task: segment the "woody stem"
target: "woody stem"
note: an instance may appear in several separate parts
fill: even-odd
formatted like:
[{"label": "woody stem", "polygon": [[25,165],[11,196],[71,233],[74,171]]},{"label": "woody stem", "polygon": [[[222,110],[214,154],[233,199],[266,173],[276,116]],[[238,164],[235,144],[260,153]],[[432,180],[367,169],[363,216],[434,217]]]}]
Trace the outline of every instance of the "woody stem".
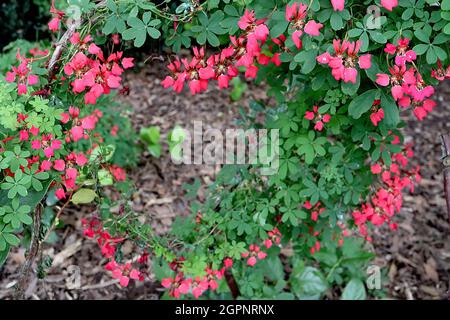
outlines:
[{"label": "woody stem", "polygon": [[226,270],[224,274],[227,284],[231,292],[233,299],[236,300],[240,295],[240,291],[237,283],[234,277],[234,276],[230,270]]},{"label": "woody stem", "polygon": [[37,256],[39,252],[41,242],[40,241],[41,218],[42,214],[42,205],[38,204],[34,213],[33,220],[33,226],[32,230],[30,247],[24,264],[23,265],[20,272],[19,279],[16,285],[15,290],[14,299],[18,300],[22,300],[25,296],[25,292],[27,288],[29,275],[33,265],[34,261]]},{"label": "woody stem", "polygon": [[447,211],[449,216],[449,223],[450,221],[450,134],[448,133],[446,134],[441,135],[442,144],[443,158],[444,170],[443,168],[444,182],[444,188],[446,200],[447,207]]}]

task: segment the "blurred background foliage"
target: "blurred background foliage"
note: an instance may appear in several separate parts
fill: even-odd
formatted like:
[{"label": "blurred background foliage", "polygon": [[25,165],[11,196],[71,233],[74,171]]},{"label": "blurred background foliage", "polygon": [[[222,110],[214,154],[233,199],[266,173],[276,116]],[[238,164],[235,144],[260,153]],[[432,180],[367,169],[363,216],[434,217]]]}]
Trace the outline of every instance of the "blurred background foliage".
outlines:
[{"label": "blurred background foliage", "polygon": [[30,41],[34,41],[48,37],[48,33],[46,25],[50,18],[49,10],[50,10],[51,1],[47,0],[2,0],[0,3],[0,21],[1,25],[0,32],[0,50],[1,50],[12,41],[16,39],[25,39]]}]

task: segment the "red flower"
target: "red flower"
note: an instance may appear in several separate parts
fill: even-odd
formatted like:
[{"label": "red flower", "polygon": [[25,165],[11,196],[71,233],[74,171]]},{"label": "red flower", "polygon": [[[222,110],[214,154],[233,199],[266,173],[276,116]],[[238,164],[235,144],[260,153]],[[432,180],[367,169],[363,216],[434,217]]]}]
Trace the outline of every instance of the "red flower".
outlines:
[{"label": "red flower", "polygon": [[349,82],[356,83],[357,76],[358,72],[355,66],[359,66],[360,69],[369,69],[371,66],[371,55],[369,54],[358,56],[361,44],[361,41],[351,42],[344,40],[341,44],[341,40],[338,39],[333,41],[333,45],[335,53],[333,56],[328,53],[324,53],[316,58],[319,63],[328,65],[332,70],[333,77],[338,81],[342,79],[345,82]]},{"label": "red flower", "polygon": [[315,120],[315,124],[314,129],[318,131],[322,131],[324,127],[324,123],[328,123],[331,119],[331,116],[328,114],[321,115],[318,111],[319,107],[317,106],[313,106],[313,111],[306,111],[305,115],[305,119],[310,120],[310,121]]},{"label": "red flower", "polygon": [[31,69],[29,68],[30,60],[20,55],[20,51],[18,50],[16,57],[20,63],[18,67],[12,66],[12,71],[6,73],[5,80],[12,83],[17,80],[18,94],[22,95],[27,93],[27,87],[37,84],[39,79],[36,75],[31,74]]},{"label": "red flower", "polygon": [[286,5],[286,11],[285,16],[287,21],[291,22],[291,27],[295,30],[291,36],[294,43],[299,50],[302,46],[300,38],[304,32],[312,36],[320,36],[320,30],[323,26],[323,25],[312,20],[305,22],[307,15],[308,6],[304,3],[300,3],[294,2],[292,6]]}]

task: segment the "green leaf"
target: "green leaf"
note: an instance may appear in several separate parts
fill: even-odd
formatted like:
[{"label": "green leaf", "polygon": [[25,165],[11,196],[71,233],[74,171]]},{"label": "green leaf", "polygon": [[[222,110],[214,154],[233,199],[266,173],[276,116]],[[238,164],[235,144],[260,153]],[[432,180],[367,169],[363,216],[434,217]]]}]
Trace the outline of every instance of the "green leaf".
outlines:
[{"label": "green leaf", "polygon": [[270,37],[272,38],[276,38],[278,37],[285,32],[289,24],[289,22],[285,20],[285,15],[284,11],[276,11],[268,22],[267,24],[269,28],[270,32]]},{"label": "green leaf", "polygon": [[334,31],[335,29],[336,31],[341,29],[344,27],[344,23],[341,16],[336,12],[333,12],[330,19],[331,27],[332,27]]},{"label": "green leaf", "polygon": [[441,9],[445,11],[450,11],[450,0],[443,0],[441,4]]},{"label": "green leaf", "polygon": [[88,189],[82,188],[84,189],[79,189],[72,197],[71,201],[75,204],[87,204],[93,202],[97,195],[96,194],[94,190]]},{"label": "green leaf", "polygon": [[430,47],[429,44],[419,44],[417,45],[412,49],[416,52],[417,55],[423,55],[428,49]]},{"label": "green leaf", "polygon": [[319,270],[313,267],[308,266],[298,275],[293,274],[291,277],[292,289],[296,295],[300,299],[304,299],[308,300],[315,299],[319,299],[322,295],[327,289],[328,285]]},{"label": "green leaf", "polygon": [[220,42],[217,36],[212,32],[208,31],[207,33],[207,37],[208,43],[212,45],[214,47],[216,47],[220,45]]},{"label": "green leaf", "polygon": [[423,29],[419,29],[414,32],[414,35],[421,41],[425,43],[430,43],[430,34],[428,33]]},{"label": "green leaf", "polygon": [[99,181],[102,186],[108,186],[113,185],[114,182],[113,177],[109,170],[105,169],[102,169],[98,171],[98,177]]},{"label": "green leaf", "polygon": [[450,35],[450,23],[446,23],[448,24],[444,27],[443,32],[444,32],[449,35]]},{"label": "green leaf", "polygon": [[367,112],[372,106],[377,94],[378,90],[374,89],[367,91],[354,99],[350,102],[348,110],[350,116],[351,116],[356,119],[359,119],[363,113]]},{"label": "green leaf", "polygon": [[348,31],[348,36],[351,38],[355,38],[360,36],[364,30],[362,29],[355,28]]},{"label": "green leaf", "polygon": [[354,278],[347,284],[343,292],[341,299],[344,300],[365,300],[366,298],[366,290],[364,285],[362,281]]},{"label": "green leaf", "polygon": [[148,27],[147,29],[147,33],[150,34],[148,35],[154,39],[158,39],[161,35],[161,32],[157,29],[153,27]]},{"label": "green leaf", "polygon": [[7,258],[10,251],[10,246],[8,245],[6,245],[6,248],[2,251],[0,251],[0,266],[1,268],[4,264]]},{"label": "green leaf", "polygon": [[[21,197],[20,200],[20,204],[23,205],[28,205],[31,209],[32,210],[36,207],[38,203],[40,203],[46,194],[50,185],[53,181],[54,180],[49,180],[42,182],[43,188],[41,191],[34,191],[30,189],[28,193],[25,197]],[[0,191],[0,203],[6,203],[8,202],[7,197],[7,192],[5,191]]]},{"label": "green leaf", "polygon": [[11,233],[3,233],[3,236],[7,243],[11,245],[11,246],[15,246],[19,245],[20,241],[20,239],[18,237]]},{"label": "green leaf", "polygon": [[316,64],[316,57],[318,53],[316,49],[311,49],[313,50],[302,51],[297,54],[294,58],[294,61],[301,63],[301,72],[304,74],[308,74],[315,68]]},{"label": "green leaf", "polygon": [[384,112],[385,116],[383,120],[383,121],[388,127],[392,128],[396,127],[400,120],[399,113],[399,109],[395,101],[391,95],[387,95],[384,93],[382,93],[381,98],[381,106]]},{"label": "green leaf", "polygon": [[369,31],[370,37],[376,42],[381,44],[385,44],[387,41],[386,37],[381,33],[378,31]]}]

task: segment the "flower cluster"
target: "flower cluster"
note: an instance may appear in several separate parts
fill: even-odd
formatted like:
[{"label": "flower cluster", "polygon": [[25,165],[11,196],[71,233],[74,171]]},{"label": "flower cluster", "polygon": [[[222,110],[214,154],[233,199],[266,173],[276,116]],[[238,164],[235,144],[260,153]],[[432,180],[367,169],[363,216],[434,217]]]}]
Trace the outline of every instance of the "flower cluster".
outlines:
[{"label": "flower cluster", "polygon": [[27,93],[27,87],[35,85],[38,83],[38,76],[31,73],[31,65],[32,59],[21,55],[19,49],[17,52],[16,59],[21,63],[16,67],[12,65],[12,71],[7,72],[5,80],[12,83],[17,82],[18,92],[19,96]]},{"label": "flower cluster", "polygon": [[[83,234],[89,238],[95,238],[101,250],[102,255],[110,261],[105,266],[105,270],[112,272],[113,279],[119,279],[119,284],[124,287],[128,286],[130,279],[144,281],[145,271],[133,268],[131,263],[127,262],[122,264],[116,261],[115,256],[117,245],[124,242],[124,238],[113,238],[108,231],[106,231],[101,223],[98,219],[93,219],[89,221],[85,219],[82,219],[82,224],[85,229]],[[147,262],[148,254],[145,253],[138,259],[138,263],[143,264]]]},{"label": "flower cluster", "polygon": [[311,254],[313,255],[321,249],[321,243],[319,239],[320,232],[316,230],[314,230],[314,226],[317,222],[319,218],[319,215],[325,211],[325,207],[323,207],[321,202],[320,201],[318,202],[313,206],[309,200],[308,200],[303,204],[303,208],[310,210],[310,222],[309,224],[305,222],[305,225],[307,225],[309,229],[309,233],[314,237],[316,238],[316,239],[313,245],[309,249]]},{"label": "flower cluster", "polygon": [[176,272],[176,276],[162,279],[162,286],[169,289],[169,296],[179,298],[183,295],[186,295],[190,293],[197,299],[209,289],[215,291],[218,287],[218,281],[222,279],[226,269],[231,268],[232,264],[232,260],[228,258],[224,260],[224,266],[219,270],[214,270],[208,267],[205,270],[205,275],[193,277],[186,277],[182,269],[182,263],[185,259],[181,258],[180,259],[171,263],[171,269]]},{"label": "flower cluster", "polygon": [[257,259],[262,260],[267,256],[266,252],[261,251],[260,247],[254,244],[249,245],[249,250],[241,254],[243,258],[247,259],[247,265],[252,266],[252,267],[257,263]]},{"label": "flower cluster", "polygon": [[443,68],[442,63],[440,60],[438,60],[437,65],[438,68],[432,70],[431,75],[434,78],[440,81],[444,81],[446,79],[450,79],[450,66],[446,67],[448,68]]},{"label": "flower cluster", "polygon": [[123,57],[123,52],[115,52],[110,54],[106,59],[102,51],[95,43],[89,43],[93,40],[90,35],[86,35],[82,40],[79,33],[74,33],[70,40],[72,44],[78,51],[74,56],[64,67],[64,73],[74,81],[71,82],[72,90],[75,94],[85,93],[84,98],[85,104],[96,104],[97,99],[104,94],[109,94],[111,89],[118,89],[121,85],[121,76],[124,70],[133,67],[133,58],[127,58]]},{"label": "flower cluster", "polygon": [[[246,11],[237,23],[242,33],[239,37],[230,36],[231,45],[206,59],[204,49],[193,48],[194,56],[191,61],[177,58],[167,66],[171,73],[161,83],[166,88],[172,87],[174,91],[181,92],[186,81],[192,94],[196,94],[205,91],[210,80],[217,80],[220,89],[228,87],[231,79],[239,75],[239,67],[245,69],[245,78],[256,78],[258,70],[258,64],[265,65],[271,62],[277,66],[281,64],[279,52],[272,52],[273,46],[268,46],[268,52],[262,52],[261,47],[268,40],[269,30],[263,20],[256,20],[254,11]],[[318,36],[323,25],[312,20],[306,21],[308,7],[301,3],[293,3],[292,6],[287,5],[285,15],[293,31],[291,38],[298,49],[302,48],[301,36],[305,33],[312,36]],[[283,49],[286,38],[283,34],[278,37],[271,41]]]},{"label": "flower cluster", "polygon": [[281,239],[282,236],[280,231],[277,229],[279,228],[275,228],[271,231],[267,232],[268,238],[264,240],[264,244],[267,249],[270,249],[275,242],[276,245],[280,245]]},{"label": "flower cluster", "polygon": [[[396,7],[398,6],[398,0],[381,0],[381,4],[386,10],[391,11]],[[336,11],[343,11],[345,6],[345,0],[330,0],[333,8]]]},{"label": "flower cluster", "polygon": [[373,103],[372,108],[372,112],[370,115],[370,119],[372,123],[374,126],[378,126],[378,123],[382,121],[384,118],[384,110],[380,107],[381,101],[379,100],[375,100]]},{"label": "flower cluster", "polygon": [[306,4],[294,2],[291,6],[287,5],[285,14],[286,20],[290,22],[291,27],[294,31],[291,36],[294,43],[298,49],[301,49],[302,45],[300,38],[304,32],[309,35],[314,36],[320,36],[320,29],[324,26],[320,23],[318,23],[313,20],[309,20],[306,22],[308,6]]},{"label": "flower cluster", "polygon": [[55,0],[52,0],[52,3],[50,11],[53,17],[48,24],[48,27],[50,31],[55,32],[59,30],[60,30],[60,26],[62,18],[65,16],[65,13],[55,8]]},{"label": "flower cluster", "polygon": [[168,76],[162,81],[162,85],[166,88],[172,87],[177,92],[181,92],[186,81],[192,94],[196,94],[206,90],[210,80],[217,80],[220,88],[227,88],[231,79],[239,75],[238,67],[245,67],[245,76],[249,78],[255,78],[258,71],[257,63],[267,64],[271,61],[276,64],[280,63],[277,56],[270,58],[261,52],[261,46],[267,39],[269,31],[263,20],[255,20],[254,11],[250,11],[246,10],[245,13],[238,23],[239,28],[244,32],[238,37],[230,36],[230,40],[232,45],[224,49],[219,53],[206,58],[205,53],[203,48],[200,49],[194,48],[194,56],[190,62],[186,59],[177,59],[168,65],[168,69],[171,71],[172,75]]},{"label": "flower cluster", "polygon": [[[356,227],[357,225],[360,233],[370,241],[371,239],[368,235],[368,230],[367,223],[369,222],[375,226],[380,226],[387,222],[391,229],[395,230],[398,226],[393,220],[394,215],[399,212],[402,206],[403,198],[402,192],[405,188],[409,188],[412,192],[414,189],[414,182],[420,182],[421,178],[419,172],[419,166],[409,170],[409,160],[414,154],[410,145],[406,145],[402,153],[391,155],[391,165],[384,164],[382,160],[372,165],[371,170],[372,173],[380,176],[380,185],[368,201],[362,205],[360,210],[354,210],[352,214]],[[398,143],[397,138],[392,143]]]},{"label": "flower cluster", "polygon": [[337,81],[342,80],[347,83],[347,82],[356,83],[358,74],[357,65],[361,69],[369,69],[371,66],[371,55],[369,54],[358,56],[362,42],[359,40],[355,42],[351,42],[346,40],[342,41],[336,38],[333,42],[334,55],[326,52],[318,56],[316,59],[320,64],[328,65],[332,70],[332,75]]},{"label": "flower cluster", "polygon": [[382,73],[377,74],[377,78],[376,83],[382,86],[390,86],[392,97],[397,101],[399,106],[403,108],[412,107],[414,115],[421,121],[428,113],[432,111],[436,104],[435,102],[429,99],[434,93],[434,87],[426,84],[422,77],[415,66],[408,67],[408,63],[413,64],[416,57],[416,53],[408,48],[409,39],[399,39],[396,46],[392,44],[387,44],[385,50],[388,55],[395,55],[395,65],[389,68],[390,75]]},{"label": "flower cluster", "polygon": [[318,110],[320,108],[317,106],[313,106],[313,111],[306,111],[305,116],[304,118],[310,121],[315,121],[314,130],[321,131],[323,130],[324,126],[324,124],[329,122],[331,120],[331,116],[328,114],[320,114]]}]

